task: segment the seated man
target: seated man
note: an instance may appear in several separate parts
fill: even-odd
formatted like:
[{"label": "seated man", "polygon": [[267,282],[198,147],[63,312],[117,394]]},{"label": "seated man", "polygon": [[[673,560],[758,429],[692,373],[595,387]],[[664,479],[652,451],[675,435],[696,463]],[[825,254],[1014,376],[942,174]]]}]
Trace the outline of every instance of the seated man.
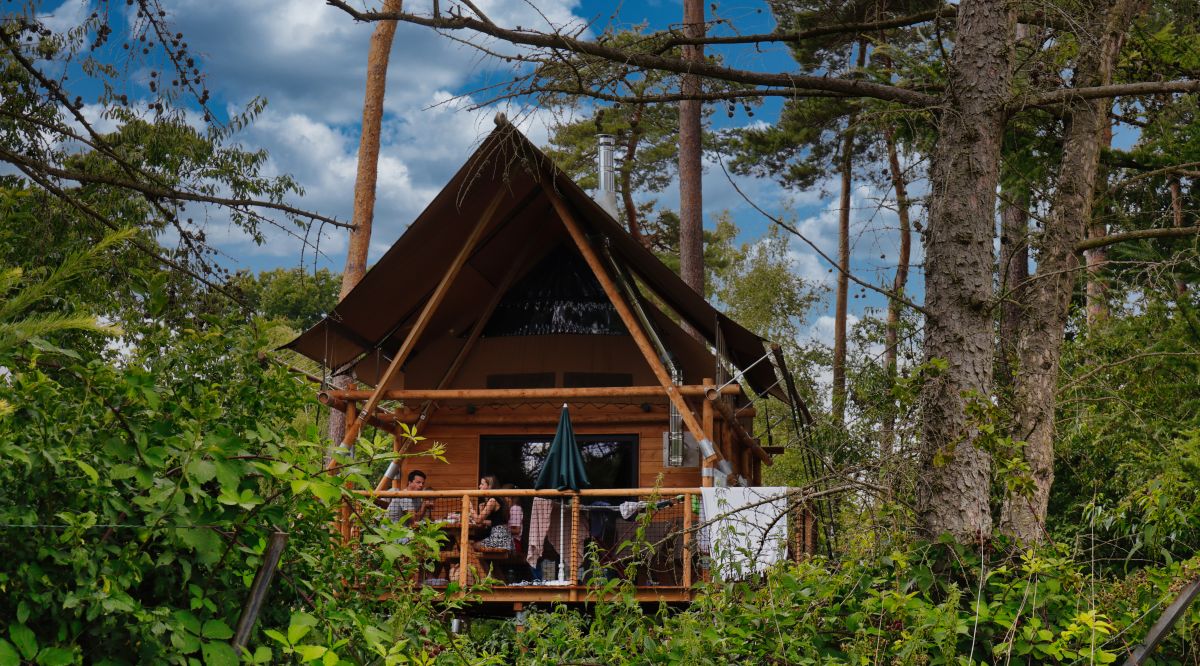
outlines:
[{"label": "seated man", "polygon": [[[405,519],[405,514],[409,516],[408,521],[415,521],[429,518],[433,509],[433,502],[429,500],[423,500],[413,497],[391,498],[388,505],[387,514],[389,519],[393,522],[398,522]],[[405,490],[415,492],[424,491],[426,482],[426,474],[420,470],[412,470],[408,476],[408,482]],[[392,476],[393,488],[399,480]],[[388,472],[393,473],[390,466]]]}]

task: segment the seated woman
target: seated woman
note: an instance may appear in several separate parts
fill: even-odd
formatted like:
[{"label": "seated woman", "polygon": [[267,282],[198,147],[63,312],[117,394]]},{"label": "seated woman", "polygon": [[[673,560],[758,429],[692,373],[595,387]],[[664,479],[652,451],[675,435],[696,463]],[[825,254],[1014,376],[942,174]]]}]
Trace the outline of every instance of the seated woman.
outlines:
[{"label": "seated woman", "polygon": [[[511,551],[515,548],[511,531],[508,525],[509,516],[508,503],[503,497],[483,497],[469,518],[473,524],[490,527],[487,535],[477,545],[487,548],[503,549]],[[479,485],[480,490],[498,489],[498,485],[496,477],[492,475],[488,475],[481,478]]]}]

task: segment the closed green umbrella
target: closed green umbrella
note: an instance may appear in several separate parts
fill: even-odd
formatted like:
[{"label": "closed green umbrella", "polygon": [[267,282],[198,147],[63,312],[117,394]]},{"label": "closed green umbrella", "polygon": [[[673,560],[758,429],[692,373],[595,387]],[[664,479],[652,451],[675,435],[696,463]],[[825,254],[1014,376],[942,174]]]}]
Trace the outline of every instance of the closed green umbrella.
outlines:
[{"label": "closed green umbrella", "polygon": [[[537,490],[548,489],[577,491],[591,486],[570,420],[567,404],[564,404],[554,439],[534,486]],[[559,553],[558,584],[567,583],[565,572],[566,560],[563,553]],[[565,549],[563,512],[564,506],[560,503],[559,547]]]},{"label": "closed green umbrella", "polygon": [[570,420],[567,405],[564,403],[556,433],[545,461],[534,485],[535,489],[548,489],[577,491],[591,486]]}]

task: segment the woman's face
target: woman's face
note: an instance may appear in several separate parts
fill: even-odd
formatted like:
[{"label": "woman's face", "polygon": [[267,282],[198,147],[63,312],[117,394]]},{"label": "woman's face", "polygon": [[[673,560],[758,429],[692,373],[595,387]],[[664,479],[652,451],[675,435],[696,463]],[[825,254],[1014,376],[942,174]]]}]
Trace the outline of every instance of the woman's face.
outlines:
[{"label": "woman's face", "polygon": [[490,490],[488,479],[480,479],[479,484],[479,490]]}]

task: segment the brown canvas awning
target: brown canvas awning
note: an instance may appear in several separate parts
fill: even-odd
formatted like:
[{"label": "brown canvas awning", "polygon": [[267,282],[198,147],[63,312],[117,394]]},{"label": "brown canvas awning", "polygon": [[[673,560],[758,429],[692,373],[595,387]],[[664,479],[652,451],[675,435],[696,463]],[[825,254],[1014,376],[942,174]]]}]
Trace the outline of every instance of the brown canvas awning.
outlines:
[{"label": "brown canvas awning", "polygon": [[[716,310],[636,240],[513,126],[502,120],[459,171],[398,240],[326,318],[284,346],[326,366],[335,374],[353,370],[359,381],[372,385],[407,333],[424,304],[490,201],[501,191],[504,200],[410,356],[415,359],[423,350],[440,347],[435,342],[468,332],[516,260],[527,270],[548,253],[571,243],[540,184],[548,180],[567,203],[595,247],[603,247],[661,303],[700,333],[714,350],[720,337],[727,361],[737,368],[746,369],[771,351],[765,341]],[[679,325],[645,298],[645,309],[685,372],[685,381],[698,382],[701,376],[714,376],[713,354],[685,333]],[[751,389],[789,401],[775,372],[787,373],[769,359],[755,365],[744,376]]]}]

